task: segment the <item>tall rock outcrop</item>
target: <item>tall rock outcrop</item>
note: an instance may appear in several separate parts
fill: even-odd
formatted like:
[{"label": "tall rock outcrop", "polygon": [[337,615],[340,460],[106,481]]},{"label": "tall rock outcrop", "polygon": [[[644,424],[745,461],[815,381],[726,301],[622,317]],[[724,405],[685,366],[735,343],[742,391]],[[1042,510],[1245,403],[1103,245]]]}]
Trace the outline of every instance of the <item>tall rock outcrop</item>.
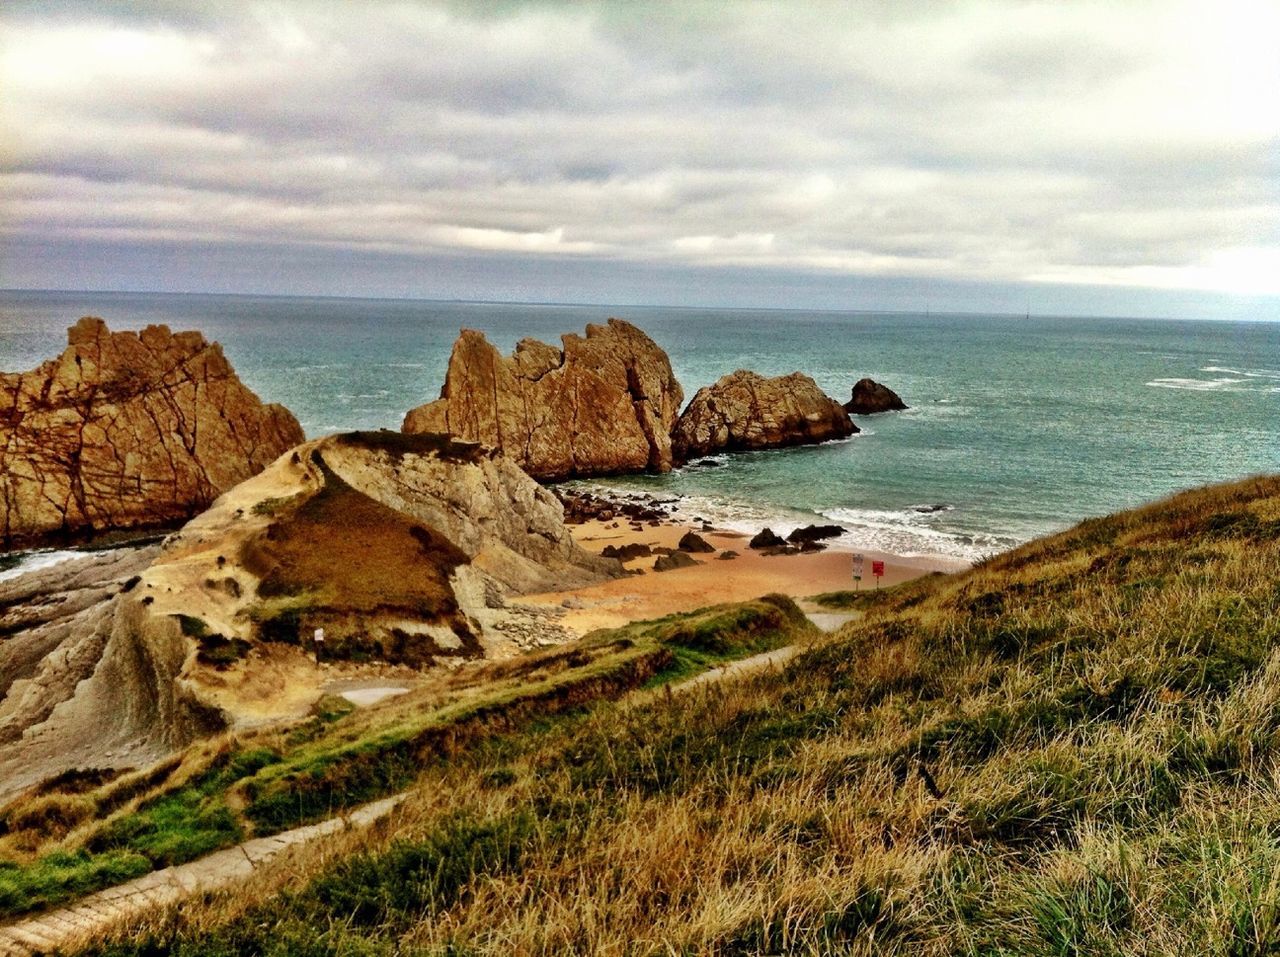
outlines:
[{"label": "tall rock outcrop", "polygon": [[811,377],[798,372],[774,378],[766,378],[754,372],[739,370],[698,391],[677,422],[672,438],[674,456],[680,461],[720,452],[776,448],[821,442],[848,436],[859,431],[839,403],[824,394]]},{"label": "tall rock outcrop", "polygon": [[0,374],[0,544],[4,547],[107,530],[171,523],[192,516],[228,488],[254,474],[305,437],[296,419],[282,405],[265,405],[238,378],[219,347],[194,331],[173,334],[165,325],[150,325],[141,332],[110,332],[102,319],[85,317],[69,330],[67,348],[57,357],[28,372]]},{"label": "tall rock outcrop", "polygon": [[440,399],[409,411],[402,426],[405,433],[440,433],[501,450],[535,478],[554,479],[643,471],[667,471],[672,467],[671,434],[684,397],[665,352],[637,327],[613,317],[604,325],[588,324],[585,336],[563,335],[561,350],[533,339],[523,339],[510,357],[505,357],[477,331],[463,330],[453,349]]},{"label": "tall rock outcrop", "polygon": [[908,408],[897,393],[886,386],[869,378],[863,378],[853,386],[850,401],[844,404],[844,409],[851,414],[862,415],[875,414],[883,412],[904,410]]}]

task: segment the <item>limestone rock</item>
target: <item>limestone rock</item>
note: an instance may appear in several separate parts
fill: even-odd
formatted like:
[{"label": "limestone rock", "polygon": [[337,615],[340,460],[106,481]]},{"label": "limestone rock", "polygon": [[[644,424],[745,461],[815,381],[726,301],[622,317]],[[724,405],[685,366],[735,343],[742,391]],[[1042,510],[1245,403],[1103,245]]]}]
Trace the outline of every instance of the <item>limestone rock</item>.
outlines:
[{"label": "limestone rock", "polygon": [[26,373],[0,373],[0,544],[5,547],[108,530],[172,523],[191,517],[227,489],[259,471],[304,437],[294,416],[280,405],[265,405],[238,378],[217,343],[208,343],[199,332],[171,333],[166,326],[149,326],[141,332],[110,332],[103,320],[86,316],[68,331],[68,347],[57,357]]},{"label": "limestone rock", "polygon": [[859,431],[839,404],[821,391],[812,378],[798,372],[774,378],[766,378],[754,372],[739,370],[698,391],[678,420],[672,436],[673,454],[680,461],[724,451],[767,449],[822,442],[851,435]]},{"label": "limestone rock", "polygon": [[844,409],[851,414],[863,415],[874,414],[889,411],[904,410],[908,408],[902,400],[893,390],[869,378],[863,378],[853,386],[850,401],[844,405]]},{"label": "limestone rock", "polygon": [[637,327],[613,317],[604,325],[588,324],[585,336],[563,335],[561,349],[530,339],[521,340],[511,357],[502,357],[480,332],[464,329],[454,346],[440,399],[409,411],[402,430],[411,434],[435,432],[498,449],[536,478],[553,479],[643,471],[668,471],[672,465],[670,434],[684,397],[665,352]]}]

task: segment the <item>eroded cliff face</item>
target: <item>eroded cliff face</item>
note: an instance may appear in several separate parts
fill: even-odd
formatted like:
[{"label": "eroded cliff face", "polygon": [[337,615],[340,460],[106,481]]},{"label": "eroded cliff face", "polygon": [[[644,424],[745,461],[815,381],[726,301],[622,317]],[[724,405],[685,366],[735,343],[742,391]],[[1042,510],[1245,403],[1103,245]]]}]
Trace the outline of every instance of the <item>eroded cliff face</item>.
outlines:
[{"label": "eroded cliff face", "polygon": [[821,442],[848,436],[859,431],[839,403],[824,394],[812,378],[798,372],[773,378],[766,378],[754,372],[739,370],[698,391],[679,419],[673,431],[673,452],[678,462],[719,452],[776,448]]},{"label": "eroded cliff face", "polygon": [[[159,546],[81,558],[0,584],[0,798],[69,769],[140,767],[199,737],[224,729],[306,714],[331,680],[395,668],[410,674],[472,658],[502,657],[555,640],[561,633],[539,613],[507,600],[517,594],[585,585],[622,574],[622,563],[590,554],[572,541],[558,500],[499,452],[442,436],[378,432],[337,435],[302,444],[229,492]],[[312,636],[316,627],[325,628],[325,666],[318,668]]]},{"label": "eroded cliff face", "polygon": [[149,326],[141,332],[110,332],[103,320],[86,316],[69,330],[67,348],[57,357],[28,372],[0,374],[0,546],[6,547],[102,531],[171,523],[190,517],[227,489],[260,470],[305,437],[295,417],[280,405],[265,405],[238,378],[217,343],[208,343],[199,332],[171,333],[166,326]]},{"label": "eroded cliff face", "polygon": [[564,335],[561,349],[530,339],[521,340],[512,356],[503,358],[479,331],[464,330],[454,346],[440,399],[410,411],[403,422],[404,433],[442,433],[500,450],[536,478],[553,479],[645,471],[668,471],[672,466],[671,433],[684,398],[665,352],[637,327],[612,317],[606,325],[587,325],[585,337]]},{"label": "eroded cliff face", "polygon": [[147,615],[148,607],[135,592],[141,574],[160,551],[159,546],[89,554],[0,584],[0,740],[0,801],[51,776],[76,768],[119,769],[145,766],[197,737],[223,728],[225,720],[186,685],[181,676],[196,655],[176,619]]}]

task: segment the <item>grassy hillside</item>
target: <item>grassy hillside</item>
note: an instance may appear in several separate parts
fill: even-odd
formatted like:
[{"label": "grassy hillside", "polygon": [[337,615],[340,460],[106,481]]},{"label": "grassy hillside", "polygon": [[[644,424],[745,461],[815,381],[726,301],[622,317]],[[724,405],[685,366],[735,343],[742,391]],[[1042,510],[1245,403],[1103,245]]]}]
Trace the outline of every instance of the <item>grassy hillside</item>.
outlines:
[{"label": "grassy hillside", "polygon": [[1093,521],[994,559],[972,571],[882,592],[860,620],[780,671],[629,706],[602,706],[581,720],[470,752],[429,772],[405,827],[394,835],[372,835],[340,861],[313,862],[311,873],[212,902],[98,953],[587,954],[1259,954],[1280,952],[1280,483],[1269,478],[1188,493],[1135,512]]},{"label": "grassy hillside", "polygon": [[429,686],[367,711],[357,711],[341,697],[323,697],[311,718],[202,741],[155,767],[122,776],[100,771],[61,775],[0,808],[0,918],[36,910],[258,836],[279,832],[407,788],[442,765],[461,762],[471,749],[491,753],[515,746],[528,747],[549,731],[576,723],[591,705],[687,677],[714,665],[813,637],[815,630],[788,598],[771,595],[759,601],[711,608],[590,635],[580,641],[513,659],[462,668]]}]

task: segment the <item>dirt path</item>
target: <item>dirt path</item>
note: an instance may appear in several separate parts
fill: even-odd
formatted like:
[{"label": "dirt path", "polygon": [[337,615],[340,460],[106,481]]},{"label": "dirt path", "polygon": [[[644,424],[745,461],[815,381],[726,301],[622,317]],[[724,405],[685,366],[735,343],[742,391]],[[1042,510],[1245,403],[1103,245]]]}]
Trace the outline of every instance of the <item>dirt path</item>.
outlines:
[{"label": "dirt path", "polygon": [[201,892],[218,890],[243,879],[287,849],[302,845],[350,827],[365,827],[391,813],[407,796],[403,793],[358,807],[345,815],[266,837],[258,838],[181,865],[155,871],[127,883],[92,894],[67,907],[44,913],[0,928],[0,954],[4,957],[29,957],[82,943],[119,923]]},{"label": "dirt path", "polygon": [[[408,796],[408,791],[354,809],[346,815],[247,842],[177,866],[155,871],[129,882],[90,895],[71,905],[0,927],[0,957],[31,957],[83,942],[117,924],[202,892],[218,890],[238,882],[289,848],[301,846],[349,827],[365,827],[388,815]],[[790,645],[714,668],[672,687],[677,692],[783,665],[803,649],[802,645]],[[832,631],[853,615],[814,612],[808,615],[823,631]]]}]

